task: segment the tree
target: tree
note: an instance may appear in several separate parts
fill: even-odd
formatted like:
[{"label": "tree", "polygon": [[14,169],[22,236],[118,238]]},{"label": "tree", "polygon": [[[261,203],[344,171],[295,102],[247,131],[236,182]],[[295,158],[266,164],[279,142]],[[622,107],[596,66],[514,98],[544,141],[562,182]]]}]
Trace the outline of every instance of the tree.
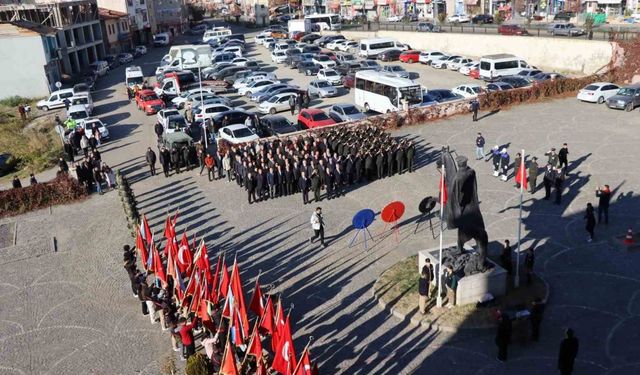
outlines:
[{"label": "tree", "polygon": [[584,27],[585,31],[587,34],[590,41],[593,37],[593,31],[595,23],[595,18],[590,13],[586,18],[584,23]]},{"label": "tree", "polygon": [[191,4],[189,5],[188,6],[188,11],[190,15],[193,22],[199,22],[203,20],[205,11],[203,8],[195,6]]}]

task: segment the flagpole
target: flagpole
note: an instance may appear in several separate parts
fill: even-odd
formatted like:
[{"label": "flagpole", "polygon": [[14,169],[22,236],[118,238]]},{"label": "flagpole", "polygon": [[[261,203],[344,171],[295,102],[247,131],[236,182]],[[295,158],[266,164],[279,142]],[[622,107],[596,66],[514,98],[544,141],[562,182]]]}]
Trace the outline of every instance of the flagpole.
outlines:
[{"label": "flagpole", "polygon": [[514,285],[517,289],[520,283],[519,276],[519,268],[520,260],[519,262],[521,247],[521,236],[522,216],[523,194],[525,181],[523,180],[526,178],[524,174],[525,170],[525,150],[523,149],[521,153],[522,157],[520,167],[520,190],[519,213],[517,233],[517,243],[516,266],[516,272]]},{"label": "flagpole", "polygon": [[[226,358],[227,348],[229,347],[230,333],[232,324],[229,324],[226,340],[225,345],[225,350],[224,350],[221,362],[221,365],[219,370],[218,375],[226,375],[222,373],[223,366],[222,365],[222,364]],[[234,363],[235,361],[235,353],[234,355]]]},{"label": "flagpole", "polygon": [[310,345],[314,338],[312,337],[314,336],[310,336],[306,345],[300,357],[300,362],[299,360],[292,374],[294,375],[298,373],[297,372],[302,362],[302,357],[303,359],[305,354],[308,350]]},{"label": "flagpole", "polygon": [[256,335],[258,334],[258,321],[255,321],[253,333],[252,335],[244,357],[240,367],[242,368],[244,365],[248,357],[250,348],[251,348]]},{"label": "flagpole", "polygon": [[443,240],[443,219],[444,205],[445,183],[445,176],[446,176],[444,159],[442,156],[442,167],[440,187],[440,223],[439,246],[438,275],[438,293],[437,297],[436,302],[437,307],[442,307],[442,262]]}]

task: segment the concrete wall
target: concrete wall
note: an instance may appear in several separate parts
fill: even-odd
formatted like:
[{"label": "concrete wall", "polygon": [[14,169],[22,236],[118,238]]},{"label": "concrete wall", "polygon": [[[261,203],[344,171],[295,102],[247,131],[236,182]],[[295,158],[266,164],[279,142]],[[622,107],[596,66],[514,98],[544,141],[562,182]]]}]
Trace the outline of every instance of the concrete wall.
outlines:
[{"label": "concrete wall", "polygon": [[0,50],[5,52],[0,60],[0,100],[15,95],[25,97],[41,97],[49,95],[49,89],[44,67],[46,63],[42,39],[40,35],[33,36],[17,37],[4,37],[0,38]]},{"label": "concrete wall", "polygon": [[613,55],[614,46],[609,42],[566,38],[528,37],[474,34],[436,33],[427,33],[392,31],[364,32],[353,31],[345,31],[341,34],[350,39],[357,39],[377,37],[391,37],[403,43],[409,44],[413,49],[424,50],[439,50],[444,52],[478,58],[484,55],[503,53],[510,53],[526,60],[529,64],[545,70],[580,75],[592,74],[609,63]]}]

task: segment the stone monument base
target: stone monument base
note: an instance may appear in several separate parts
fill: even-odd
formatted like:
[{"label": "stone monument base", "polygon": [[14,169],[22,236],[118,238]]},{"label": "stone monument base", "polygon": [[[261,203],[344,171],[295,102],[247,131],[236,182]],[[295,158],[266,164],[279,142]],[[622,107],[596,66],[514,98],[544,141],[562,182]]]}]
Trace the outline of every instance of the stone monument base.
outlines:
[{"label": "stone monument base", "polygon": [[[488,258],[487,262],[494,266],[485,272],[462,276],[459,280],[456,295],[456,305],[463,305],[478,302],[486,293],[490,293],[495,297],[506,295],[506,285],[508,274],[503,268]],[[420,272],[425,263],[426,258],[429,258],[434,268],[435,278],[431,285],[437,286],[439,248],[425,250],[419,251],[418,256],[418,272]],[[465,247],[466,251],[473,251],[473,248]]]}]

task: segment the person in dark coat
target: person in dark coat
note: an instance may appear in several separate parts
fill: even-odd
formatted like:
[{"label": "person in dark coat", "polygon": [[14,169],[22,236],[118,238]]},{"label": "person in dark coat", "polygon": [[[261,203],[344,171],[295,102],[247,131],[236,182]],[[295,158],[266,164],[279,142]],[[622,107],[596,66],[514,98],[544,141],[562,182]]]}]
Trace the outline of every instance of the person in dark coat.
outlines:
[{"label": "person in dark coat", "polygon": [[559,159],[555,148],[551,148],[552,149],[547,152],[548,153],[543,154],[548,157],[548,159],[547,164],[551,165],[554,168],[558,167]]},{"label": "person in dark coat", "polygon": [[70,160],[70,162],[74,160],[74,150],[72,144],[69,142],[71,141],[65,141],[63,146],[66,157],[69,162]]},{"label": "person in dark coat", "polygon": [[475,122],[478,120],[477,116],[480,105],[479,106],[479,101],[476,99],[474,99],[471,103],[471,110],[473,114],[472,119],[473,117],[473,122]]},{"label": "person in dark coat", "polygon": [[170,171],[171,159],[170,152],[164,147],[163,146],[160,152],[160,162],[163,168],[163,170],[165,177],[169,177]]},{"label": "person in dark coat", "polygon": [[382,150],[379,150],[376,156],[377,180],[383,178],[384,166],[384,156]]},{"label": "person in dark coat", "polygon": [[556,195],[555,204],[560,205],[561,203],[561,199],[563,187],[564,180],[565,178],[562,169],[558,168],[557,170],[556,168],[555,181],[554,186],[556,191]]},{"label": "person in dark coat", "polygon": [[396,151],[395,157],[396,159],[396,169],[398,173],[399,174],[403,174],[404,168],[405,154],[405,150],[403,146],[400,146]]},{"label": "person in dark coat", "polygon": [[312,174],[310,179],[311,189],[313,191],[315,203],[320,201],[320,186],[321,186],[320,182],[320,178],[314,169],[314,171]]},{"label": "person in dark coat", "polygon": [[22,188],[22,185],[20,179],[19,180],[18,176],[14,176],[13,180],[12,181],[12,187],[15,189]]},{"label": "person in dark coat", "polygon": [[507,360],[508,354],[508,345],[510,344],[512,327],[511,320],[507,317],[501,315],[499,319],[499,323],[496,336],[495,338],[495,342],[498,347],[498,355],[497,357],[498,361],[503,362]]},{"label": "person in dark coat", "polygon": [[186,171],[190,171],[191,167],[191,162],[189,158],[189,149],[187,145],[184,145],[180,150],[181,158],[184,164],[185,168]]},{"label": "person in dark coat", "polygon": [[258,202],[264,200],[264,194],[266,182],[266,176],[263,170],[259,168],[255,177],[255,187],[256,195],[258,199]]},{"label": "person in dark coat", "polygon": [[[517,177],[518,172],[519,173],[522,161],[522,157],[520,153],[516,153],[516,155],[514,159],[514,172]],[[516,181],[515,186],[519,190],[521,186],[520,182]]]},{"label": "person in dark coat", "polygon": [[538,297],[534,301],[530,310],[530,319],[532,331],[532,341],[539,341],[540,327],[543,317],[545,305]]},{"label": "person in dark coat", "polygon": [[586,213],[585,214],[584,218],[586,222],[586,224],[585,228],[589,234],[588,242],[592,242],[594,238],[594,229],[596,224],[596,220],[595,216],[594,209],[591,203],[587,203]]},{"label": "person in dark coat", "polygon": [[598,223],[602,223],[602,215],[604,215],[605,224],[608,224],[608,212],[611,196],[611,192],[608,184],[603,186],[605,187],[601,189],[599,185],[596,191],[596,195],[599,199],[598,206]]},{"label": "person in dark coat", "polygon": [[575,359],[578,353],[579,347],[579,343],[578,339],[574,335],[574,331],[570,328],[566,330],[566,337],[562,341],[560,345],[558,359],[558,369],[562,375],[571,375],[573,370]]},{"label": "person in dark coat", "polygon": [[335,177],[333,173],[330,168],[328,168],[326,173],[325,180],[326,192],[326,196],[327,200],[331,200],[334,196],[334,191]]},{"label": "person in dark coat", "polygon": [[176,172],[176,174],[180,174],[180,168],[181,158],[180,153],[176,146],[174,146],[170,154],[170,159],[172,166]]},{"label": "person in dark coat", "polygon": [[411,140],[408,144],[406,152],[407,162],[407,166],[409,173],[413,173],[414,169],[414,168],[415,146],[413,142]]},{"label": "person in dark coat", "polygon": [[303,199],[303,204],[307,204],[310,203],[309,200],[309,188],[310,184],[309,180],[306,176],[306,172],[302,171],[298,183],[299,190],[301,191]]},{"label": "person in dark coat", "polygon": [[567,143],[564,143],[561,149],[559,150],[558,155],[558,168],[559,168],[563,169],[563,173],[566,174],[567,173],[568,163],[568,153],[569,155],[568,147]]},{"label": "person in dark coat", "polygon": [[524,266],[526,277],[526,279],[527,285],[531,285],[533,280],[533,272],[535,261],[535,257],[533,248],[529,248],[526,252],[524,262]]},{"label": "person in dark coat", "polygon": [[555,183],[556,177],[556,173],[552,166],[548,164],[545,171],[543,182],[545,190],[545,195],[544,199],[549,200],[551,193],[551,188]]},{"label": "person in dark coat", "polygon": [[394,173],[394,159],[395,159],[394,155],[395,153],[392,147],[388,147],[386,151],[386,159],[387,173],[387,177],[392,177]]},{"label": "person in dark coat", "polygon": [[61,157],[60,159],[59,157],[58,165],[61,170],[66,173],[70,170],[69,169],[67,162]]},{"label": "person in dark coat", "polygon": [[257,202],[256,191],[256,181],[251,173],[248,173],[246,178],[245,185],[245,189],[247,190],[248,196],[248,200],[249,204],[252,204],[253,202]]},{"label": "person in dark coat", "polygon": [[538,166],[536,157],[533,157],[532,160],[529,165],[528,170],[528,180],[530,192],[533,195],[536,191],[537,179],[539,166]]},{"label": "person in dark coat", "polygon": [[491,154],[492,162],[494,168],[493,175],[495,177],[499,176],[500,170],[501,155],[500,153],[499,146],[496,145],[492,150]]},{"label": "person in dark coat", "polygon": [[266,179],[268,188],[268,197],[271,199],[275,198],[276,192],[277,178],[276,180],[275,172],[273,167],[270,167],[269,170],[266,175]]},{"label": "person in dark coat", "polygon": [[501,265],[507,272],[510,276],[512,273],[512,249],[510,245],[510,241],[509,240],[505,240],[505,242],[500,258]]},{"label": "person in dark coat", "polygon": [[103,180],[102,173],[98,167],[97,167],[93,169],[93,182],[95,183],[97,192],[101,195],[103,194],[102,188],[102,184]]},{"label": "person in dark coat", "polygon": [[37,184],[38,182],[34,174],[32,172],[30,175],[30,185],[32,186]]},{"label": "person in dark coat", "polygon": [[284,180],[285,182],[284,195],[289,195],[293,194],[294,188],[294,174],[289,164],[287,164],[287,165],[284,172]]},{"label": "person in dark coat", "polygon": [[154,127],[154,131],[157,137],[158,141],[160,141],[164,132],[164,128],[161,123],[156,123]]},{"label": "person in dark coat", "polygon": [[374,180],[375,167],[374,162],[374,158],[370,151],[366,151],[364,165],[366,179],[370,182]]},{"label": "person in dark coat", "polygon": [[149,165],[151,176],[155,176],[156,172],[155,163],[156,165],[156,155],[154,151],[149,147],[148,148],[145,156],[147,164]]}]

